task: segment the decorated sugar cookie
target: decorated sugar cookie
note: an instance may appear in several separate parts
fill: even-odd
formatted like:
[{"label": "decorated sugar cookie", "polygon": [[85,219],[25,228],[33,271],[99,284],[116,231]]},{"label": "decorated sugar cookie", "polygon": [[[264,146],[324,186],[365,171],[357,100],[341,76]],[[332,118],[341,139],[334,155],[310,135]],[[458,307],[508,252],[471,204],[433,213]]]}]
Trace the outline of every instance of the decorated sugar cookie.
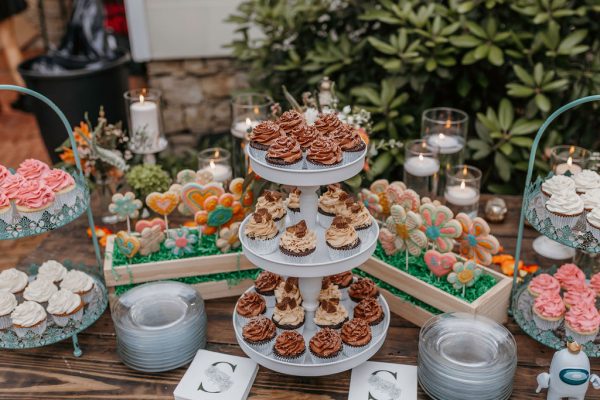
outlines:
[{"label": "decorated sugar cookie", "polygon": [[135,225],[135,232],[140,233],[146,228],[151,228],[155,226],[159,226],[161,231],[167,230],[166,229],[166,224],[164,220],[165,219],[157,218],[152,218],[154,219],[146,220],[138,220]]},{"label": "decorated sugar cookie", "polygon": [[451,272],[454,265],[457,261],[456,256],[452,253],[441,253],[435,250],[431,249],[426,252],[424,256],[424,260],[429,270],[438,278],[447,275]]},{"label": "decorated sugar cookie", "polygon": [[379,237],[379,241],[385,253],[390,256],[396,254],[399,250],[395,242],[396,236],[390,231],[384,227],[380,229]]},{"label": "decorated sugar cookie", "polygon": [[219,248],[222,253],[226,253],[233,249],[238,248],[241,244],[239,240],[239,228],[241,224],[240,222],[235,222],[228,227],[221,228],[219,231],[219,236],[216,242],[217,247]]},{"label": "decorated sugar cookie", "polygon": [[165,241],[165,246],[176,256],[180,256],[193,253],[195,245],[198,243],[198,236],[191,230],[187,228],[183,227],[178,229],[173,229],[167,232],[168,237]]},{"label": "decorated sugar cookie", "polygon": [[386,225],[387,229],[395,236],[395,244],[399,251],[405,251],[414,256],[420,255],[427,245],[427,239],[425,235],[420,229],[422,222],[420,215],[411,211],[407,211],[400,205],[392,205],[391,210],[391,216],[387,218]]},{"label": "decorated sugar cookie", "polygon": [[397,194],[393,203],[401,205],[404,209],[408,211],[412,211],[418,213],[420,205],[420,197],[416,192],[411,189],[408,189],[398,194]]},{"label": "decorated sugar cookie", "polygon": [[151,210],[164,217],[166,227],[168,228],[168,217],[176,208],[179,203],[179,195],[175,192],[168,191],[163,193],[155,192],[149,194],[146,198],[146,204]]},{"label": "decorated sugar cookie", "polygon": [[475,262],[468,260],[469,261],[455,263],[452,269],[452,271],[447,277],[447,281],[453,285],[454,289],[458,290],[462,290],[462,294],[464,297],[467,287],[472,287],[482,274],[482,270],[478,267]]},{"label": "decorated sugar cookie", "polygon": [[439,252],[446,253],[451,251],[454,245],[454,239],[458,238],[461,234],[462,230],[460,223],[453,219],[453,213],[447,206],[437,206],[432,203],[427,203],[420,206],[420,212],[423,222],[421,229],[425,234],[428,239]]},{"label": "decorated sugar cookie", "polygon": [[117,216],[120,221],[127,220],[128,232],[131,232],[130,225],[130,219],[139,217],[139,211],[143,205],[140,200],[135,198],[135,194],[131,192],[128,192],[124,194],[117,193],[112,196],[112,201],[109,207],[109,211]]},{"label": "decorated sugar cookie", "polygon": [[483,219],[479,217],[472,219],[464,213],[460,213],[456,216],[456,220],[461,224],[462,232],[459,240],[460,252],[465,258],[474,260],[478,263],[487,266],[491,264],[493,255],[498,253],[500,246],[499,242],[494,236],[490,234],[490,229],[488,223]]},{"label": "decorated sugar cookie", "polygon": [[214,177],[213,173],[208,170],[204,169],[206,170],[200,170],[196,172],[196,175],[195,182],[202,185],[205,185],[211,182],[213,182],[214,178]]},{"label": "decorated sugar cookie", "polygon": [[115,244],[119,250],[123,255],[129,259],[133,258],[140,250],[140,242],[138,238],[124,231],[117,232],[115,239]]},{"label": "decorated sugar cookie", "polygon": [[195,182],[196,180],[196,171],[189,169],[185,169],[180,171],[179,171],[176,176],[176,182],[181,185],[184,185],[191,182]]},{"label": "decorated sugar cookie", "polygon": [[406,189],[404,183],[397,181],[390,183],[385,179],[380,179],[373,182],[368,189],[362,189],[359,195],[360,199],[375,218],[384,219],[390,215],[390,208],[399,198]]},{"label": "decorated sugar cookie", "polygon": [[140,243],[140,248],[139,252],[142,256],[146,256],[153,253],[160,251],[160,244],[165,240],[165,236],[158,224],[153,226],[144,228],[139,239]]},{"label": "decorated sugar cookie", "polygon": [[243,189],[244,179],[242,178],[234,178],[231,182],[229,186],[229,192],[233,195],[235,200],[240,201],[243,207],[248,207],[252,206],[254,198],[251,188],[251,184],[247,187],[245,193]]},{"label": "decorated sugar cookie", "polygon": [[193,182],[184,185],[181,192],[181,197],[182,201],[187,207],[191,211],[195,214],[199,211],[203,210],[203,206],[206,199],[212,196],[216,196],[218,198],[225,193],[223,187],[218,183],[210,183],[206,185],[203,185]]},{"label": "decorated sugar cookie", "polygon": [[199,228],[201,228],[203,233],[208,235],[216,233],[218,228],[224,226],[228,226],[231,222],[243,220],[244,212],[240,202],[235,200],[231,193],[225,193],[218,197],[212,196],[207,198],[203,204],[203,209],[199,211],[195,214],[195,221]]}]

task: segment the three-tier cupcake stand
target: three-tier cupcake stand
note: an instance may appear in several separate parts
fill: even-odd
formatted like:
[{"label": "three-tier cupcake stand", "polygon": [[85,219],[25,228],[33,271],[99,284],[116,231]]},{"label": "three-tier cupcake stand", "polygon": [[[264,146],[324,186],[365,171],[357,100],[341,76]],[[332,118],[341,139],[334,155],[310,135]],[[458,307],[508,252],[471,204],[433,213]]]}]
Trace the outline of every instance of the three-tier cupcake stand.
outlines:
[{"label": "three-tier cupcake stand", "polygon": [[[379,230],[378,225],[374,219],[369,232],[361,242],[359,251],[353,255],[341,260],[330,260],[325,241],[325,228],[317,223],[318,191],[321,186],[344,181],[357,175],[363,168],[366,150],[356,160],[335,167],[312,170],[307,169],[291,170],[271,165],[250,153],[249,158],[252,169],[261,177],[275,183],[297,187],[301,190],[300,201],[301,213],[307,224],[308,228],[315,231],[317,236],[317,248],[311,262],[294,264],[286,261],[279,251],[266,255],[257,254],[248,245],[244,229],[251,215],[244,220],[239,231],[240,238],[244,253],[250,262],[263,269],[279,275],[299,278],[299,288],[302,295],[305,312],[305,322],[303,333],[307,347],[306,356],[301,364],[277,360],[270,352],[262,353],[247,345],[242,337],[242,325],[234,312],[233,323],[237,340],[243,351],[260,365],[281,373],[300,376],[320,376],[332,374],[351,369],[365,362],[379,350],[385,339],[390,320],[390,309],[382,295],[378,297],[386,318],[381,323],[382,328],[373,331],[373,338],[370,344],[360,353],[350,356],[345,356],[335,361],[327,363],[313,363],[308,353],[308,342],[318,329],[312,320],[319,305],[318,297],[320,292],[323,277],[348,271],[361,265],[370,258],[376,247]],[[352,303],[349,299],[344,304],[349,314],[352,319]],[[267,316],[271,316],[272,310],[267,310]]]}]

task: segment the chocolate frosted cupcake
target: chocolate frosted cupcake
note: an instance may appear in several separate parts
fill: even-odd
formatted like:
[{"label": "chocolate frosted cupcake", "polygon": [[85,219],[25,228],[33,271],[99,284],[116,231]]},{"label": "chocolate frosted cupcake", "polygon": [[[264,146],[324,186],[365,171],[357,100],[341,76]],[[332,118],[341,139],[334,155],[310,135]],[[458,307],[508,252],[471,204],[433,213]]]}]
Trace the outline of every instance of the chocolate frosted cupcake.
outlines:
[{"label": "chocolate frosted cupcake", "polygon": [[359,158],[363,153],[366,148],[366,145],[356,130],[352,127],[343,123],[341,127],[332,132],[331,136],[341,149],[343,153],[344,162],[347,163],[351,162]]},{"label": "chocolate frosted cupcake", "polygon": [[285,133],[277,123],[268,120],[260,123],[255,127],[253,129],[250,135],[250,149],[255,157],[260,157],[264,156],[266,152],[274,141],[280,137],[285,135]]},{"label": "chocolate frosted cupcake", "polygon": [[325,234],[326,243],[328,247],[330,258],[333,260],[343,259],[353,255],[359,252],[361,241],[351,223],[350,219],[345,217],[338,216],[333,219],[331,226],[327,230]]},{"label": "chocolate frosted cupcake", "polygon": [[354,201],[351,199],[347,199],[344,204],[344,205],[338,208],[338,214],[342,216],[350,218],[352,226],[353,226],[361,240],[366,240],[370,232],[370,229],[373,223],[373,220],[370,213],[363,203]]},{"label": "chocolate frosted cupcake", "polygon": [[305,312],[303,307],[293,298],[284,297],[281,301],[276,304],[273,314],[272,319],[277,327],[282,330],[297,330],[302,334],[301,328],[303,328],[305,319]]},{"label": "chocolate frosted cupcake", "polygon": [[337,215],[337,211],[341,203],[340,198],[348,194],[343,190],[339,184],[327,185],[327,190],[319,197],[318,204],[318,220],[320,225],[325,228],[329,228],[334,217]]},{"label": "chocolate frosted cupcake", "polygon": [[287,228],[281,237],[279,247],[286,260],[291,263],[302,262],[306,263],[310,261],[317,245],[317,240],[316,233],[308,229],[306,222],[303,220],[298,223]]},{"label": "chocolate frosted cupcake", "polygon": [[373,333],[380,333],[383,329],[383,325],[384,315],[383,310],[376,298],[365,298],[358,303],[354,308],[353,313],[353,318],[365,320],[370,325],[373,330]]},{"label": "chocolate frosted cupcake", "polygon": [[324,169],[342,165],[343,156],[342,151],[338,145],[331,140],[322,137],[314,140],[308,149],[306,157],[308,169]]},{"label": "chocolate frosted cupcake", "polygon": [[280,192],[274,191],[264,190],[263,195],[258,198],[255,209],[265,208],[269,213],[272,217],[279,230],[283,230],[285,227],[285,217],[287,213],[285,203],[284,205],[283,196]]},{"label": "chocolate frosted cupcake", "polygon": [[335,113],[326,113],[328,114],[323,114],[319,116],[319,118],[315,121],[314,126],[322,136],[331,136],[333,133],[335,131],[342,126],[342,122]]},{"label": "chocolate frosted cupcake", "polygon": [[372,334],[370,326],[366,320],[354,318],[343,325],[340,333],[344,347],[344,351],[347,356],[351,356],[359,353],[365,349],[371,342],[372,338]]},{"label": "chocolate frosted cupcake", "polygon": [[254,288],[257,293],[264,297],[268,307],[273,307],[275,304],[275,291],[279,285],[282,281],[282,279],[279,275],[266,271],[262,271],[255,280],[254,284]]},{"label": "chocolate frosted cupcake", "polygon": [[339,299],[334,298],[327,300],[321,300],[318,308],[315,313],[314,321],[316,325],[322,328],[340,329],[344,322],[348,321],[348,313],[344,306],[341,304]]},{"label": "chocolate frosted cupcake", "polygon": [[289,277],[284,281],[280,282],[275,290],[275,297],[277,302],[281,302],[285,298],[291,298],[296,300],[298,304],[302,304],[302,297],[298,285],[298,278],[293,277]]},{"label": "chocolate frosted cupcake", "polygon": [[342,340],[340,334],[332,329],[326,328],[318,331],[311,339],[309,343],[309,348],[313,363],[327,363],[337,361],[340,357],[342,353]]},{"label": "chocolate frosted cupcake", "polygon": [[293,136],[298,142],[303,152],[306,152],[314,141],[321,136],[317,129],[313,126],[304,125],[293,129],[291,132],[291,136]]},{"label": "chocolate frosted cupcake", "polygon": [[295,224],[301,220],[300,197],[301,193],[300,189],[294,188],[289,194],[286,203],[287,210],[287,214],[290,220],[290,223]]},{"label": "chocolate frosted cupcake", "polygon": [[351,271],[347,271],[339,274],[333,275],[328,277],[333,284],[337,286],[340,291],[342,296],[341,300],[348,300],[348,287],[352,284],[354,279]]},{"label": "chocolate frosted cupcake", "polygon": [[283,331],[276,339],[273,348],[273,354],[275,358],[281,361],[295,363],[302,363],[306,352],[306,347],[304,339],[302,335],[295,331]]},{"label": "chocolate frosted cupcake", "polygon": [[318,299],[320,301],[333,299],[340,300],[342,299],[342,295],[337,285],[334,284],[329,277],[324,277],[322,280],[322,284]]},{"label": "chocolate frosted cupcake", "polygon": [[277,248],[278,243],[277,238],[279,231],[271,215],[266,208],[258,208],[253,214],[245,226],[245,233],[248,245],[256,254],[264,255],[273,253]]},{"label": "chocolate frosted cupcake", "polygon": [[283,136],[276,139],[270,146],[266,154],[265,159],[268,163],[282,168],[298,170],[303,168],[303,154],[299,144],[293,137]]},{"label": "chocolate frosted cupcake", "polygon": [[258,316],[250,319],[244,326],[242,330],[242,336],[245,342],[254,349],[264,354],[268,354],[273,344],[276,334],[276,329],[275,325],[271,320],[264,316]]},{"label": "chocolate frosted cupcake", "polygon": [[236,306],[236,311],[238,316],[238,320],[243,324],[245,324],[251,318],[264,314],[266,311],[266,303],[264,298],[260,295],[254,292],[245,292],[239,299]]},{"label": "chocolate frosted cupcake", "polygon": [[277,121],[277,123],[281,128],[287,135],[292,135],[292,131],[296,129],[307,125],[303,115],[299,112],[295,110],[288,110],[281,115]]},{"label": "chocolate frosted cupcake", "polygon": [[380,295],[377,287],[375,283],[370,279],[366,278],[360,278],[353,283],[350,287],[348,291],[350,299],[356,302],[359,302],[364,299],[369,298],[376,298]]}]

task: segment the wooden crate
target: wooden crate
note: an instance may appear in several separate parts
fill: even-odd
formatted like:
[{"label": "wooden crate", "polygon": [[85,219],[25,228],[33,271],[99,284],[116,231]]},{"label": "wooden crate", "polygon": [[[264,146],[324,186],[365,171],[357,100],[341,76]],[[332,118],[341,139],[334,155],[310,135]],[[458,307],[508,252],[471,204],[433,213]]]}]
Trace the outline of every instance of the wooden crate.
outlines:
[{"label": "wooden crate", "polygon": [[[443,291],[413,276],[378,259],[372,257],[359,268],[365,272],[381,280],[419,300],[435,308],[445,312],[459,311],[477,315],[483,315],[503,324],[508,319],[507,312],[509,305],[512,283],[512,279],[487,267],[479,266],[485,273],[494,277],[497,282],[492,288],[473,302],[469,303],[461,299]],[[386,290],[382,290],[392,312],[420,326],[424,324],[433,314],[394,295]]]},{"label": "wooden crate", "polygon": [[[103,270],[106,285],[109,291],[109,298],[111,307],[116,297],[114,288],[117,286],[149,282],[169,279],[180,278],[256,269],[257,267],[250,263],[242,253],[228,254],[210,256],[194,257],[176,260],[171,260],[148,263],[133,264],[128,266],[123,265],[112,268],[112,254],[114,247],[114,235],[110,235],[107,239]],[[232,286],[226,280],[199,283],[193,285],[204,299],[214,299],[240,295],[254,283],[251,279],[245,279]]]}]

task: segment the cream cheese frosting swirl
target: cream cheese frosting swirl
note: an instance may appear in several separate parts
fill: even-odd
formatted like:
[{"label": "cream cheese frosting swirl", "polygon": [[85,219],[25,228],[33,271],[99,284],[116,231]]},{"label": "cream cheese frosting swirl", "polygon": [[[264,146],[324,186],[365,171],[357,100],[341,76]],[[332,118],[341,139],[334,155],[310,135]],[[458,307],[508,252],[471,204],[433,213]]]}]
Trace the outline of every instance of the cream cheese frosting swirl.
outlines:
[{"label": "cream cheese frosting swirl", "polygon": [[28,277],[25,273],[14,268],[11,268],[0,272],[0,290],[6,290],[12,293],[19,293],[27,286],[28,282]]},{"label": "cream cheese frosting swirl", "polygon": [[553,293],[547,293],[539,296],[535,299],[533,308],[535,312],[544,317],[549,318],[558,318],[564,315],[566,308],[559,294]]},{"label": "cream cheese frosting swirl", "polygon": [[48,206],[52,202],[55,200],[55,194],[49,187],[39,181],[27,181],[22,183],[16,198],[16,202],[17,206],[24,207],[31,209],[37,209]]},{"label": "cream cheese frosting swirl", "polygon": [[589,211],[590,211],[595,208],[600,208],[600,189],[592,189],[587,191],[580,196],[583,201],[584,205],[584,208]]},{"label": "cream cheese frosting swirl", "polygon": [[563,175],[555,175],[543,182],[541,188],[543,192],[549,196],[559,192],[568,191],[575,191],[575,183],[573,179],[567,176]]},{"label": "cream cheese frosting swirl", "polygon": [[327,230],[325,236],[327,244],[334,248],[342,248],[346,246],[353,246],[358,240],[358,236],[349,219],[344,217],[335,217],[331,225]]},{"label": "cream cheese frosting swirl", "polygon": [[255,208],[256,210],[261,209],[266,209],[273,219],[277,221],[284,217],[286,213],[285,207],[284,206],[283,197],[281,193],[274,191],[265,191],[262,196],[258,197]]},{"label": "cream cheese frosting swirl", "polygon": [[303,307],[299,305],[295,299],[289,298],[283,298],[282,301],[277,303],[274,309],[273,314],[273,319],[277,324],[282,325],[287,325],[296,326],[300,324],[304,321],[305,312]]},{"label": "cream cheese frosting swirl", "polygon": [[594,208],[591,212],[587,214],[587,219],[588,223],[597,229],[600,229],[600,207],[596,207],[598,208]]},{"label": "cream cheese frosting swirl", "polygon": [[573,178],[577,192],[581,193],[585,193],[589,190],[596,189],[600,188],[600,175],[592,170],[586,169],[574,175]]},{"label": "cream cheese frosting swirl", "polygon": [[44,184],[50,188],[54,193],[60,192],[73,187],[76,184],[72,176],[66,172],[60,169],[53,169],[44,175],[42,180]]},{"label": "cream cheese frosting swirl", "polygon": [[24,289],[23,297],[27,300],[35,301],[39,303],[46,302],[50,299],[50,297],[58,291],[58,288],[49,280],[41,279],[39,278],[32,282]]},{"label": "cream cheese frosting swirl", "polygon": [[327,300],[322,300],[315,314],[314,321],[317,325],[326,326],[331,326],[339,324],[344,321],[348,318],[348,313],[344,306],[340,303],[338,299],[331,299]]},{"label": "cream cheese frosting swirl", "polygon": [[11,292],[4,290],[0,290],[0,316],[5,316],[10,314],[16,307],[18,303],[15,296]]},{"label": "cream cheese frosting swirl", "polygon": [[579,305],[571,307],[569,311],[566,313],[565,318],[566,323],[574,330],[583,334],[596,332],[600,325],[600,316],[595,306],[588,304],[579,304]]},{"label": "cream cheese frosting swirl", "polygon": [[584,204],[582,199],[574,192],[570,192],[564,191],[557,193],[553,194],[550,199],[546,203],[546,207],[548,211],[558,214],[569,216],[574,216],[582,214],[584,210]]},{"label": "cream cheese frosting swirl", "polygon": [[17,173],[23,177],[28,180],[36,180],[42,178],[51,168],[45,163],[41,161],[34,159],[27,159],[21,163],[18,169],[17,168]]},{"label": "cream cheese frosting swirl", "polygon": [[245,227],[245,235],[252,239],[267,240],[275,238],[279,232],[270,213],[264,208],[258,208],[252,215]]},{"label": "cream cheese frosting swirl", "polygon": [[83,306],[82,301],[80,296],[67,290],[62,290],[58,291],[51,296],[49,300],[47,309],[48,313],[55,315],[66,315],[74,313],[78,308]]},{"label": "cream cheese frosting swirl", "polygon": [[327,190],[324,194],[319,197],[319,208],[323,211],[332,215],[336,215],[337,211],[340,201],[340,196],[345,193],[337,183],[333,185],[328,185]]},{"label": "cream cheese frosting swirl", "polygon": [[5,178],[0,187],[6,196],[11,200],[15,200],[19,192],[22,183],[27,181],[22,176],[15,174],[16,175],[11,175]]},{"label": "cream cheese frosting swirl", "polygon": [[362,228],[370,226],[372,224],[372,220],[371,215],[366,207],[361,203],[350,200],[345,203],[344,207],[340,207],[339,215],[350,218],[351,220],[351,224],[356,228]]},{"label": "cream cheese frosting swirl", "polygon": [[295,110],[288,110],[281,115],[277,121],[277,123],[286,134],[291,134],[294,129],[307,125],[306,124],[304,117],[302,114]]},{"label": "cream cheese frosting swirl", "polygon": [[32,327],[42,322],[47,318],[47,314],[43,307],[39,304],[35,302],[31,301],[26,301],[18,305],[14,310],[11,315],[11,319],[14,325],[27,328]]},{"label": "cream cheese frosting swirl", "polygon": [[281,302],[285,297],[290,298],[295,300],[299,305],[302,301],[302,299],[300,291],[298,287],[298,278],[289,277],[285,281],[281,281],[275,290],[275,295],[277,302]]},{"label": "cream cheese frosting swirl", "polygon": [[88,292],[93,288],[94,284],[93,279],[83,272],[76,270],[72,270],[67,273],[65,277],[62,281],[60,286],[61,288],[78,294]]},{"label": "cream cheese frosting swirl", "polygon": [[298,224],[288,227],[285,231],[280,240],[280,246],[284,249],[296,253],[303,253],[315,249],[317,240],[316,233],[308,229],[306,222],[302,219]]},{"label": "cream cheese frosting swirl", "polygon": [[38,279],[42,278],[50,280],[54,282],[58,282],[65,278],[67,273],[67,269],[59,262],[55,260],[47,260],[39,267],[38,272]]},{"label": "cream cheese frosting swirl", "polygon": [[296,188],[289,193],[287,200],[287,205],[288,209],[296,211],[300,211],[300,197],[301,193],[300,189]]}]

